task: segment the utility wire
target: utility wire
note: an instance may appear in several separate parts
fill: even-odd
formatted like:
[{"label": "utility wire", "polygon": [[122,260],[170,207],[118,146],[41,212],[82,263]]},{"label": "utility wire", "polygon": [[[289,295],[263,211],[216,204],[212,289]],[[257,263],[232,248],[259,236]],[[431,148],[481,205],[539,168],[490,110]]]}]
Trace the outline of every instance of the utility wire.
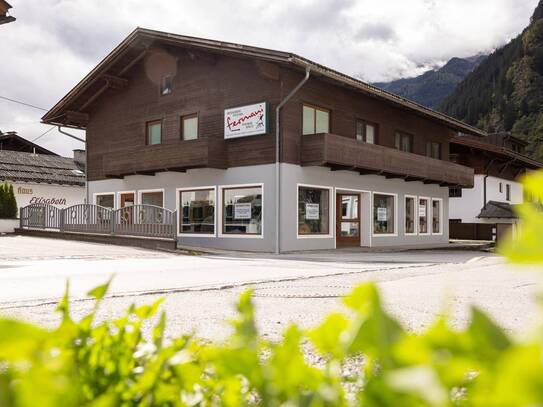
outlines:
[{"label": "utility wire", "polygon": [[42,108],[28,103],[13,99],[3,96],[0,95],[0,99],[2,99],[15,103],[19,104],[36,109],[44,111],[48,111],[48,109]]},{"label": "utility wire", "polygon": [[54,129],[56,128],[54,127],[52,127],[50,128],[40,135],[32,140],[30,141],[33,143],[39,139],[44,136],[48,133]]}]

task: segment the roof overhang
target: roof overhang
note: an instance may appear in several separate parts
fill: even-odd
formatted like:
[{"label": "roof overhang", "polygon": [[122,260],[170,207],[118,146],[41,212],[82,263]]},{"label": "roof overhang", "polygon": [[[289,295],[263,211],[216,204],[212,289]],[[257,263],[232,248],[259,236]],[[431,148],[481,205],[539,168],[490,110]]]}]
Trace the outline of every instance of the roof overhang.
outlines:
[{"label": "roof overhang", "polygon": [[143,57],[149,48],[157,43],[209,51],[258,59],[287,65],[295,69],[304,70],[309,69],[313,75],[324,77],[336,83],[353,88],[367,95],[400,108],[409,110],[419,115],[438,122],[453,130],[467,133],[478,136],[486,136],[485,132],[475,127],[466,124],[458,120],[381,89],[292,53],[232,43],[180,35],[141,28],[137,28],[108,55],[64,97],[43,116],[42,121],[49,124],[78,128],[86,128],[86,111],[90,104],[95,100],[106,90],[111,87],[119,86],[128,70]]}]

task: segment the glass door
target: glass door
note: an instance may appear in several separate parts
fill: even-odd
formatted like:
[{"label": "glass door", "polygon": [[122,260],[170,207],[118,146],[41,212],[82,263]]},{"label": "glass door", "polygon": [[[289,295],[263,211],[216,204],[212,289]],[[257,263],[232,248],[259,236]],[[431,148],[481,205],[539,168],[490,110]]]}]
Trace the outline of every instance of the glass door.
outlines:
[{"label": "glass door", "polygon": [[337,246],[360,246],[360,198],[359,194],[337,194],[336,213],[337,217],[336,222],[336,242]]}]

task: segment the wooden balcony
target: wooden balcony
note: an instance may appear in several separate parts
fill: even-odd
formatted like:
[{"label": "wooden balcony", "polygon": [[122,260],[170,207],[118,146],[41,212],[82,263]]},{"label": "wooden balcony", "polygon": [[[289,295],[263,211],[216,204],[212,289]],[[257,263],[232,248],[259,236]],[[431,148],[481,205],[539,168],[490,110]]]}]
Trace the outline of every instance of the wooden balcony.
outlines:
[{"label": "wooden balcony", "polygon": [[177,143],[146,146],[136,146],[120,151],[104,154],[102,163],[104,174],[110,178],[121,178],[128,175],[153,175],[158,172],[174,171],[179,172],[184,172],[189,169],[202,168],[214,168],[223,169],[227,168],[227,155],[224,141],[218,140],[198,139],[200,140],[182,141]]},{"label": "wooden balcony", "polygon": [[303,135],[302,142],[301,162],[303,166],[327,166],[334,170],[347,170],[356,171],[362,174],[373,174],[382,175],[388,178],[401,178],[407,181],[421,181],[425,183],[432,183],[444,186],[460,186],[468,188],[473,187],[474,177],[474,169],[446,161],[434,159],[424,156],[408,153],[387,147],[360,142],[356,140],[332,134]]}]

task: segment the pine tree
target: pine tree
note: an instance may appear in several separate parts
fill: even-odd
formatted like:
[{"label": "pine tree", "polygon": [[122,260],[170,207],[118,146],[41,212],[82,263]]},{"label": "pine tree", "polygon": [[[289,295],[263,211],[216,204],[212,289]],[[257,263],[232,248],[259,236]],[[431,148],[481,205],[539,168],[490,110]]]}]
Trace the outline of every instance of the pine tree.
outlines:
[{"label": "pine tree", "polygon": [[12,184],[6,184],[6,189],[5,193],[6,197],[6,217],[9,218],[16,218],[17,216],[17,204],[14,192],[14,189]]},{"label": "pine tree", "polygon": [[4,183],[2,184],[0,184],[0,219],[6,218],[6,209],[5,211],[6,203],[6,197],[5,188],[6,184]]}]

